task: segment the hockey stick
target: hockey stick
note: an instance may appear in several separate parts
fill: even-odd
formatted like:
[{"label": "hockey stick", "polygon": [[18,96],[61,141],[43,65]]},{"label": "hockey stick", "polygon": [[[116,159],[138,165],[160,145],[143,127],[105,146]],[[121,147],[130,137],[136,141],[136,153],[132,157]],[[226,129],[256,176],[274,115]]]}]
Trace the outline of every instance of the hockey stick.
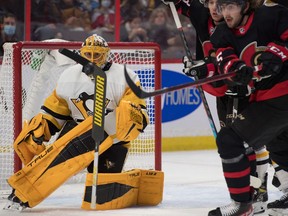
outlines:
[{"label": "hockey stick", "polygon": [[[176,8],[174,2],[169,2],[169,5],[177,28],[182,40],[185,50],[187,56],[189,60],[193,65],[192,55],[189,49],[187,41],[181,24]],[[201,86],[199,86],[198,89],[201,98],[210,124],[213,134],[216,139],[217,136],[217,131],[212,115],[204,92]],[[198,79],[199,78],[195,76],[195,80],[197,81]]]},{"label": "hockey stick", "polygon": [[173,91],[181,89],[188,87],[196,87],[213,82],[221,80],[234,76],[237,73],[235,72],[237,71],[226,74],[223,74],[195,81],[182,84],[174,86],[162,88],[163,89],[159,89],[152,92],[148,92],[143,90],[133,82],[133,81],[130,77],[126,69],[126,65],[125,64],[124,70],[125,78],[127,83],[136,96],[143,99],[146,98],[156,96]]},{"label": "hockey stick", "polygon": [[104,122],[105,110],[106,92],[106,88],[107,80],[105,72],[100,68],[98,66],[79,55],[67,49],[60,49],[59,52],[72,59],[82,65],[83,65],[83,72],[87,74],[93,74],[95,82],[94,97],[93,117],[92,132],[92,136],[95,142],[94,162],[93,173],[93,179],[91,195],[91,209],[96,209],[97,187],[98,169],[99,146],[104,137]]}]

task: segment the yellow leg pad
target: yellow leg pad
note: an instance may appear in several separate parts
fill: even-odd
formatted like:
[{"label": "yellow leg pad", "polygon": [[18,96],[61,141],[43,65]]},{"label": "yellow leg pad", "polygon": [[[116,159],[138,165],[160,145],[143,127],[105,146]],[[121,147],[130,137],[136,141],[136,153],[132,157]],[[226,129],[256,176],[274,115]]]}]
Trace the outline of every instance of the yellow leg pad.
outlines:
[{"label": "yellow leg pad", "polygon": [[[136,205],[137,203],[138,192],[140,177],[140,170],[135,170],[122,173],[108,173],[110,174],[98,173],[97,189],[97,193],[96,210],[118,209]],[[85,187],[85,191],[81,208],[88,210],[91,210],[90,206],[91,202],[92,181],[93,177],[92,173],[87,173]]]},{"label": "yellow leg pad", "polygon": [[[100,173],[98,174],[97,191],[97,195],[96,210],[107,210],[124,208],[137,205],[155,205],[159,204],[162,200],[163,194],[163,186],[164,176],[163,172],[159,171],[147,170],[142,170],[137,169],[129,171],[122,173],[116,173],[106,174]],[[92,178],[92,173],[88,173],[86,177],[86,184],[85,191],[81,208],[88,210],[91,210],[90,206],[91,202]]]},{"label": "yellow leg pad", "polygon": [[[48,147],[40,154],[23,168],[8,179],[10,186],[16,190],[15,193],[18,198],[23,202],[28,202],[30,207],[34,207],[42,201],[53,192],[69,178],[87,167],[94,159],[94,143],[90,142],[90,146],[85,145],[75,138],[80,136],[85,138],[89,137],[91,133],[90,131],[92,124],[92,118],[89,117],[58,140]],[[111,146],[112,144],[112,138],[108,137],[100,146],[98,151],[101,152],[102,144],[106,150],[106,145]]]},{"label": "yellow leg pad", "polygon": [[160,171],[150,170],[141,170],[141,175],[139,191],[138,198],[138,205],[157,205],[161,202],[163,198],[164,178],[164,172]]}]

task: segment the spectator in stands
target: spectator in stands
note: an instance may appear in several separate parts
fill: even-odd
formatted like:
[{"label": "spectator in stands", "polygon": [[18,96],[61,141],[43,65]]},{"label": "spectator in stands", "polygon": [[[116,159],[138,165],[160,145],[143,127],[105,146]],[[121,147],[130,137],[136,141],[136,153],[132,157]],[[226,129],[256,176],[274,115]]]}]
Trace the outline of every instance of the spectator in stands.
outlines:
[{"label": "spectator in stands", "polygon": [[59,9],[61,13],[62,23],[71,30],[78,31],[84,31],[88,32],[91,31],[91,23],[90,16],[88,12],[89,11],[83,11],[80,6],[82,5],[76,0],[60,0],[58,6],[59,4]]},{"label": "spectator in stands", "polygon": [[148,41],[147,32],[145,28],[141,26],[142,20],[141,16],[136,12],[138,11],[132,11],[126,21],[121,25],[120,30],[120,40],[124,42],[143,42]]},{"label": "spectator in stands", "polygon": [[23,23],[24,19],[24,11],[25,1],[21,0],[0,0],[0,9],[1,13],[3,11],[6,13],[11,13],[15,15],[17,22],[17,32],[19,28],[19,22]]},{"label": "spectator in stands", "polygon": [[48,39],[57,38],[62,38],[61,32],[60,34],[58,28],[59,23],[61,23],[61,12],[59,8],[58,1],[35,0],[32,0],[31,3],[31,19],[32,23],[31,28],[32,33],[31,38],[33,40],[40,41]]},{"label": "spectator in stands", "polygon": [[3,48],[3,44],[6,42],[14,42],[18,41],[18,37],[16,34],[16,17],[14,14],[10,13],[7,13],[2,17],[1,22],[1,27],[0,48],[0,56],[3,56],[4,52]]},{"label": "spectator in stands", "polygon": [[149,20],[149,26],[148,35],[149,41],[155,42],[159,44],[162,50],[163,51],[167,49],[168,47],[176,44],[176,37],[174,31],[172,27],[169,23],[168,14],[166,8],[161,7],[157,7],[159,8],[154,9],[151,14]]},{"label": "spectator in stands", "polygon": [[46,25],[38,27],[35,31],[32,36],[32,39],[36,41],[40,41],[50,39],[59,39],[63,38],[63,36],[61,32],[57,26],[56,24],[52,23]]},{"label": "spectator in stands", "polygon": [[130,15],[132,11],[136,11],[139,13],[139,17],[146,22],[149,17],[147,8],[147,4],[146,0],[132,0],[134,1],[128,0],[123,0],[120,6],[121,8],[121,17],[125,20],[129,19],[131,15]]},{"label": "spectator in stands", "polygon": [[32,4],[31,17],[32,22],[35,22],[39,27],[39,24],[55,23],[61,22],[61,12],[59,11],[59,7],[57,3],[56,4],[57,1],[37,0],[32,0],[31,3]]},{"label": "spectator in stands", "polygon": [[93,29],[91,33],[93,34],[95,33],[102,36],[106,38],[107,41],[111,41],[114,40],[114,35],[115,19],[114,0],[102,0],[100,6],[99,10],[98,10],[93,14],[91,19],[93,20],[91,25]]},{"label": "spectator in stands", "polygon": [[55,14],[59,14],[60,18],[60,21],[56,23],[52,22],[44,23],[40,23],[40,25],[36,26],[34,33],[32,36],[32,40],[44,40],[54,38],[60,38],[71,41],[77,41],[84,40],[91,31],[91,24],[89,11],[85,9],[84,5],[80,1],[76,0],[56,0],[52,2],[56,8],[58,12],[54,11]]},{"label": "spectator in stands", "polygon": [[100,7],[100,3],[99,1],[101,0],[81,0],[80,3],[81,4],[80,7],[82,10],[87,11],[90,13],[88,14],[93,14],[93,12],[94,10],[99,8]]},{"label": "spectator in stands", "polygon": [[161,5],[161,1],[155,0],[142,0],[142,4],[146,5],[145,6],[146,9],[147,7],[147,17],[149,18],[151,15],[152,11],[160,5]]}]

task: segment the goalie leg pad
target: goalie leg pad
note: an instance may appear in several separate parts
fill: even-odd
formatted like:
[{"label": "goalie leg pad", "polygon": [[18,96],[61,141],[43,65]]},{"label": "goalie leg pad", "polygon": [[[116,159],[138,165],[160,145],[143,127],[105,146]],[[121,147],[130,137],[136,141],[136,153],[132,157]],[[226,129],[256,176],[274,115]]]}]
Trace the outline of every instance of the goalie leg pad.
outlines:
[{"label": "goalie leg pad", "polygon": [[[113,144],[109,149],[99,156],[98,163],[98,172],[101,173],[121,173],[124,165],[125,160],[127,155],[128,149],[124,144]],[[93,173],[93,166],[94,166],[93,162],[87,167],[88,172]]]},{"label": "goalie leg pad", "polygon": [[141,175],[139,191],[137,204],[140,205],[157,205],[161,202],[163,198],[164,178],[164,172],[160,171],[150,170],[141,170]]},{"label": "goalie leg pad", "polygon": [[[137,169],[129,171],[122,173],[111,173],[107,174],[101,173],[98,174],[97,190],[96,205],[96,210],[107,210],[124,208],[133,206],[138,205],[156,205],[161,202],[163,197],[164,173],[160,171],[150,170],[142,170]],[[85,191],[81,208],[88,210],[92,210],[90,207],[91,200],[92,182],[93,177],[92,173],[87,173],[86,178]]]},{"label": "goalie leg pad", "polygon": [[[58,140],[48,147],[40,154],[23,168],[8,179],[10,186],[15,189],[15,195],[24,203],[28,203],[29,207],[34,207],[47,197],[69,178],[88,166],[94,158],[94,141],[91,136],[92,115]],[[111,146],[113,139],[109,137],[102,142],[99,148],[99,155],[103,152],[102,148],[107,149],[107,146]]]},{"label": "goalie leg pad", "polygon": [[[96,202],[96,209],[101,210],[118,209],[125,208],[130,206],[134,206],[137,204],[138,190],[140,178],[140,170],[134,170],[124,173],[111,173],[107,174],[101,173],[98,174],[97,190],[96,195],[97,195]],[[87,173],[86,177],[85,190],[82,204],[81,209],[91,210],[91,195],[92,189],[93,173]]]}]

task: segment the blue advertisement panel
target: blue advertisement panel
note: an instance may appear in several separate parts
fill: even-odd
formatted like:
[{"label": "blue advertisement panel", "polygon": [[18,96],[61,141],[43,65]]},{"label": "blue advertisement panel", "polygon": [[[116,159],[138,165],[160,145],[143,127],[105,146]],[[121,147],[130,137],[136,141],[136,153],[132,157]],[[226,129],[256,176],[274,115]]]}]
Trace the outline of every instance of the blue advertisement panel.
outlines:
[{"label": "blue advertisement panel", "polygon": [[[201,98],[199,92],[196,88],[186,88],[171,92],[164,95],[162,110],[162,121],[163,123],[179,119],[186,116],[191,113],[195,111],[201,104]],[[168,87],[194,81],[189,77],[184,74],[169,70],[163,69],[162,72],[162,87]]]},{"label": "blue advertisement panel", "polygon": [[[191,88],[186,88],[167,93],[162,96],[162,137],[182,137],[205,136],[213,136],[213,134],[205,111],[202,102],[198,89],[189,87]],[[192,78],[188,77],[182,72],[183,64],[173,63],[175,64],[162,64],[162,88],[176,85],[181,84],[187,82],[191,82],[194,80]],[[209,94],[205,93],[206,98],[208,103],[217,129],[219,129],[219,124],[217,112],[216,107],[215,97]]]}]

